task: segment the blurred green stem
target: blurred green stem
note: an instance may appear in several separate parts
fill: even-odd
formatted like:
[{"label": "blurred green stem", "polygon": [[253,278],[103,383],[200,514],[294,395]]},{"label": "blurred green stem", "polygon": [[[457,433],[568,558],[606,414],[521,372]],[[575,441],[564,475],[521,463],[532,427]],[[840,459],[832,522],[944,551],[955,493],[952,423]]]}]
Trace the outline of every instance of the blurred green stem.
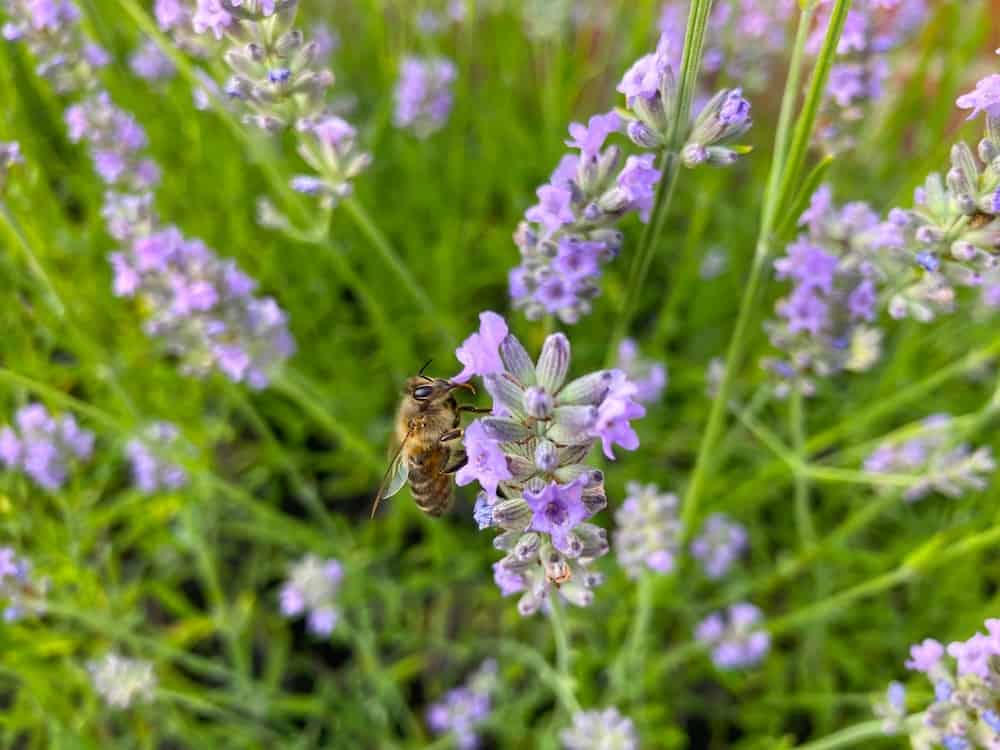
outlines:
[{"label": "blurred green stem", "polygon": [[656,245],[660,238],[673,198],[680,166],[679,154],[687,134],[690,118],[690,107],[697,82],[712,4],[712,0],[692,0],[686,28],[676,108],[672,118],[666,144],[659,158],[661,177],[656,190],[651,218],[644,228],[629,272],[625,302],[609,343],[606,359],[609,364],[614,361],[619,343],[628,333],[631,322],[637,310],[638,299],[650,268]]},{"label": "blurred green stem", "polygon": [[574,692],[574,681],[572,675],[571,650],[565,625],[563,605],[557,592],[553,592],[548,596],[549,610],[549,619],[551,624],[556,654],[556,667],[559,679],[557,692],[559,700],[568,713],[574,714],[582,710]]},{"label": "blurred green stem", "polygon": [[343,448],[359,458],[368,469],[378,472],[383,468],[383,462],[376,455],[370,443],[356,434],[340,420],[336,418],[306,390],[301,379],[293,372],[288,370],[272,382],[274,389],[286,396],[338,440]]},{"label": "blurred green stem", "polygon": [[793,449],[798,465],[794,470],[795,480],[795,515],[800,544],[804,550],[815,543],[816,535],[809,498],[808,474],[802,470],[806,460],[803,403],[803,396],[800,388],[794,386],[789,398],[789,423]]},{"label": "blurred green stem", "polygon": [[885,733],[883,729],[883,720],[879,719],[861,723],[844,729],[817,740],[796,746],[793,750],[834,750],[885,737]]},{"label": "blurred green stem", "polygon": [[821,94],[825,87],[830,62],[834,56],[850,0],[838,0],[832,11],[823,47],[818,57],[806,99],[807,105],[815,101],[815,107],[805,106],[796,121],[794,142],[788,155],[785,146],[788,140],[803,62],[805,43],[816,2],[812,0],[801,13],[783,98],[766,192],[763,201],[761,222],[749,275],[726,356],[722,380],[717,395],[712,404],[681,510],[682,534],[687,535],[697,514],[704,482],[715,457],[715,448],[721,434],[730,393],[748,341],[748,336],[764,267],[768,256],[778,209],[792,198],[791,192],[796,185],[790,178],[800,137],[808,138],[812,131]]},{"label": "blurred green stem", "polygon": [[15,238],[24,255],[29,268],[42,284],[47,301],[58,318],[64,318],[66,314],[66,308],[52,281],[37,258],[23,230],[3,200],[0,200],[0,215],[10,232]]},{"label": "blurred green stem", "polygon": [[652,618],[654,605],[655,577],[651,572],[645,571],[638,580],[636,609],[631,618],[629,634],[619,650],[610,670],[610,689],[613,697],[611,702],[616,702],[621,695],[630,700],[637,694],[643,683],[641,676],[643,671],[640,664],[640,656]]}]

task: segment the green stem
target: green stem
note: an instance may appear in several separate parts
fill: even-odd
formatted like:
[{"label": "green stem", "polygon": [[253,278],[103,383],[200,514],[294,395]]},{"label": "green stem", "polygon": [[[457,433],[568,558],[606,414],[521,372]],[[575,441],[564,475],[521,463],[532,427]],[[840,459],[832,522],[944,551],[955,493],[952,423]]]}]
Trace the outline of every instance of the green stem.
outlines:
[{"label": "green stem", "polygon": [[872,720],[849,727],[817,740],[797,746],[794,750],[835,750],[879,738],[885,736],[882,720]]},{"label": "green stem", "polygon": [[[741,301],[734,331],[727,350],[724,373],[717,395],[712,405],[682,506],[681,518],[683,534],[688,534],[696,517],[703,487],[714,457],[715,448],[724,424],[727,405],[747,343],[747,337],[766,260],[770,250],[771,237],[778,207],[785,203],[794,183],[788,179],[796,157],[796,148],[801,135],[808,139],[815,121],[816,108],[805,107],[797,119],[794,141],[788,158],[779,148],[787,142],[793,106],[790,102],[797,98],[798,72],[802,65],[806,34],[803,29],[810,17],[814,3],[810,3],[801,15],[783,98],[782,111],[775,139],[775,148],[762,209],[762,219],[747,283]],[[810,102],[820,96],[825,86],[830,61],[834,55],[849,0],[838,0],[831,17],[831,23],[814,71],[806,101]]]},{"label": "green stem", "polygon": [[687,22],[675,111],[672,115],[670,127],[659,161],[662,175],[656,191],[651,221],[645,226],[630,269],[625,303],[609,343],[607,358],[609,362],[613,361],[619,342],[626,335],[637,308],[638,292],[644,285],[652,260],[656,243],[661,234],[674,195],[680,163],[679,154],[687,133],[691,103],[696,85],[703,52],[712,0],[693,0]]},{"label": "green stem", "polygon": [[16,240],[24,255],[29,268],[41,283],[44,289],[46,299],[58,318],[66,318],[66,307],[52,281],[36,256],[22,228],[8,208],[5,202],[0,199],[0,216]]},{"label": "green stem", "polygon": [[385,236],[362,205],[355,198],[351,197],[343,201],[344,208],[355,223],[376,250],[393,273],[402,283],[426,316],[433,321],[444,344],[449,346],[454,340],[454,333],[444,319],[440,317],[432,301],[426,292],[418,283],[410,270],[396,253]]},{"label": "green stem", "polygon": [[572,656],[568,636],[566,629],[562,604],[557,593],[548,596],[549,610],[549,619],[551,624],[556,654],[556,668],[559,678],[557,691],[559,699],[568,713],[574,714],[582,709],[574,694],[574,681],[572,675]]},{"label": "green stem", "polygon": [[629,699],[636,695],[642,683],[638,676],[642,674],[639,659],[652,618],[655,588],[655,577],[646,571],[638,581],[636,609],[631,619],[630,631],[611,669],[611,691],[615,697],[622,695]]},{"label": "green stem", "polygon": [[807,548],[815,543],[816,535],[815,528],[810,507],[808,476],[803,470],[803,463],[805,459],[805,441],[803,403],[803,397],[800,389],[795,388],[789,396],[789,419],[793,445],[793,451],[799,465],[795,471],[795,510],[796,524],[800,539],[800,544],[803,549]]},{"label": "green stem", "polygon": [[290,399],[341,443],[342,447],[360,459],[366,467],[376,472],[383,468],[383,463],[376,455],[370,443],[356,434],[340,420],[331,415],[317,400],[310,395],[303,386],[300,378],[290,371],[287,371],[273,381],[273,388]]}]

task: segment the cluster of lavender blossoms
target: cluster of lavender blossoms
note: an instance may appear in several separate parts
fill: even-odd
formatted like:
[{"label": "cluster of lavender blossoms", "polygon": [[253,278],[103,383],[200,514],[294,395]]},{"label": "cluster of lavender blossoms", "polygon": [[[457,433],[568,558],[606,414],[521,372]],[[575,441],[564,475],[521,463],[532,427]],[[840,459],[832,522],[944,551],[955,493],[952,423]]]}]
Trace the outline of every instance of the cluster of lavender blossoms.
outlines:
[{"label": "cluster of lavender blossoms", "polygon": [[987,124],[985,134],[978,144],[978,160],[966,143],[958,142],[952,148],[950,158],[951,166],[944,178],[935,172],[928,176],[924,185],[915,189],[913,209],[893,209],[888,221],[896,230],[895,251],[907,274],[889,303],[889,314],[895,318],[911,317],[924,322],[955,309],[956,288],[967,287],[980,290],[982,302],[987,308],[1000,308],[1000,126],[1000,74],[982,80],[974,91],[959,97],[958,106],[973,110],[971,117],[985,111]]},{"label": "cluster of lavender blossoms", "polygon": [[0,461],[7,469],[23,472],[42,488],[52,491],[58,490],[66,483],[74,464],[88,460],[93,452],[95,438],[93,433],[79,426],[74,416],[67,414],[57,418],[50,414],[43,405],[35,403],[23,407],[16,412],[14,426],[0,427]]},{"label": "cluster of lavender blossoms", "polygon": [[[627,71],[616,89],[626,96],[628,121],[625,129],[629,137],[637,146],[659,150],[668,146],[677,106],[676,77],[676,43],[667,33],[660,36],[655,52],[643,56]],[[691,125],[681,133],[684,137],[680,157],[685,166],[692,167],[706,163],[724,165],[733,164],[749,148],[734,144],[751,128],[750,106],[740,89],[720,89],[703,105]]]},{"label": "cluster of lavender blossoms", "polygon": [[638,750],[640,746],[638,735],[632,720],[624,716],[614,707],[609,707],[602,710],[581,711],[573,715],[571,727],[560,731],[560,739],[564,750]]},{"label": "cluster of lavender blossoms", "polygon": [[170,59],[161,49],[155,40],[145,36],[129,58],[129,67],[135,75],[149,82],[157,82],[171,80],[176,74],[176,67]]},{"label": "cluster of lavender blossoms", "polygon": [[[514,236],[522,261],[510,274],[510,293],[514,304],[533,320],[550,314],[571,325],[590,311],[591,301],[599,292],[600,268],[619,254],[624,237],[615,227],[624,216],[635,211],[643,222],[649,221],[661,172],[655,167],[656,153],[633,154],[624,159],[620,147],[604,143],[611,134],[623,132],[639,147],[661,151],[667,144],[677,104],[669,36],[663,35],[655,53],[643,56],[626,72],[617,89],[626,96],[627,109],[595,115],[586,124],[572,123],[566,144],[580,152],[563,156],[547,183],[537,190],[539,202],[528,209]],[[738,89],[723,89],[711,98],[685,133],[680,158],[689,167],[704,163],[730,164],[747,149],[733,143],[750,128],[749,105]]]},{"label": "cluster of lavender blossoms", "polygon": [[692,542],[690,546],[691,554],[700,561],[705,574],[709,579],[717,580],[723,577],[746,550],[748,543],[748,535],[745,527],[722,513],[713,513],[706,518],[700,534]]},{"label": "cluster of lavender blossoms", "polygon": [[468,338],[455,353],[464,368],[453,380],[460,383],[479,375],[493,400],[493,415],[477,420],[466,428],[463,441],[469,460],[455,478],[460,485],[477,480],[483,489],[475,511],[480,528],[495,527],[502,530],[493,545],[508,554],[494,565],[494,577],[503,594],[522,593],[517,609],[525,616],[538,612],[554,588],[566,600],[578,606],[587,606],[594,599],[591,589],[601,581],[600,575],[590,570],[590,564],[610,549],[603,529],[586,521],[607,505],[602,472],[582,462],[599,439],[607,457],[613,459],[614,444],[633,451],[640,441],[629,423],[646,412],[635,400],[636,388],[620,370],[601,370],[566,383],[570,360],[570,343],[561,332],[546,338],[536,366],[501,316],[487,311],[480,315],[481,330]]},{"label": "cluster of lavender blossoms", "polygon": [[568,130],[572,138],[566,143],[581,153],[564,155],[546,185],[536,190],[539,202],[528,209],[514,236],[521,255],[521,264],[511,271],[509,281],[512,300],[532,321],[552,313],[565,323],[573,324],[590,311],[590,302],[599,292],[598,282],[603,265],[618,255],[624,237],[614,226],[629,212],[638,212],[642,221],[648,221],[660,172],[654,167],[654,154],[630,155],[623,162],[620,148],[613,145],[603,148],[606,137],[623,129],[624,122],[616,112],[592,116],[587,125],[573,123]]},{"label": "cluster of lavender blossoms", "polygon": [[188,481],[187,473],[183,468],[164,459],[157,455],[158,450],[176,445],[180,434],[178,428],[172,423],[160,421],[152,423],[145,429],[140,437],[128,441],[125,450],[130,463],[133,482],[142,493],[151,494],[161,491],[172,491],[184,487]]},{"label": "cluster of lavender blossoms", "polygon": [[627,338],[621,341],[617,354],[617,368],[625,372],[629,380],[635,385],[637,390],[635,398],[642,403],[650,404],[659,403],[668,382],[668,374],[666,366],[661,362],[642,357],[637,344],[633,339]]},{"label": "cluster of lavender blossoms", "polygon": [[647,570],[662,574],[673,572],[680,549],[681,531],[682,527],[678,517],[679,499],[674,493],[664,493],[654,484],[643,485],[636,482],[629,482],[626,487],[626,498],[615,514],[617,528],[613,540],[618,563],[630,578],[638,578]]},{"label": "cluster of lavender blossoms", "polygon": [[428,726],[433,733],[438,735],[451,734],[459,750],[474,750],[479,747],[479,738],[475,731],[489,716],[492,709],[491,698],[498,685],[498,673],[497,662],[493,659],[488,659],[468,678],[463,686],[448,691],[442,699],[432,704],[427,711],[426,718]]},{"label": "cluster of lavender blossoms", "polygon": [[[333,73],[323,62],[330,53],[316,39],[307,40],[303,31],[294,27],[298,8],[298,0],[198,0],[197,9],[190,19],[194,30],[203,34],[209,32],[218,40],[228,36],[229,44],[222,56],[232,73],[224,88],[225,96],[239,105],[244,123],[275,134],[294,128],[298,136],[298,153],[315,173],[295,176],[290,182],[293,190],[318,197],[321,206],[331,207],[352,192],[351,180],[367,168],[372,157],[358,148],[355,128],[332,111],[326,96],[335,79]],[[277,220],[269,223],[277,227],[284,222]]]},{"label": "cluster of lavender blossoms", "polygon": [[883,442],[864,460],[864,470],[876,476],[882,474],[911,475],[914,481],[903,489],[903,499],[908,502],[915,502],[935,492],[954,498],[960,497],[967,492],[978,492],[986,488],[996,465],[990,446],[975,448],[960,442],[951,415],[937,414],[924,418],[917,433],[901,440]]},{"label": "cluster of lavender blossoms", "polygon": [[[942,747],[946,750],[994,750],[1000,740],[1000,619],[987,619],[985,623],[987,634],[976,632],[969,640],[952,642],[946,647],[934,639],[926,639],[910,648],[911,658],[905,662],[906,668],[926,675],[932,685],[934,699],[923,712],[920,722],[905,722],[905,692],[901,685],[891,686],[885,703],[876,709],[885,719],[886,733],[896,733],[906,726],[914,750],[927,750]],[[954,659],[954,666],[946,658],[946,654]]]},{"label": "cluster of lavender blossoms", "polygon": [[95,70],[108,64],[111,60],[104,49],[86,39],[79,30],[80,11],[71,0],[4,0],[3,9],[8,20],[0,30],[5,40],[24,42],[36,62],[36,72],[51,82],[59,94],[84,89],[93,82]]},{"label": "cluster of lavender blossoms", "polygon": [[[110,235],[126,246],[109,256],[115,273],[115,295],[140,299],[147,316],[144,327],[148,335],[161,339],[167,352],[180,359],[183,372],[200,376],[217,369],[231,379],[258,388],[266,386],[273,371],[295,350],[285,315],[273,299],[252,296],[256,283],[229,261],[223,261],[199,240],[185,239],[176,227],[161,226],[153,210],[151,190],[159,180],[159,166],[143,153],[147,145],[146,133],[131,115],[116,107],[105,91],[92,92],[67,109],[65,117],[70,140],[88,143],[97,173],[107,186],[103,213]],[[7,8],[16,39],[23,39],[34,52],[41,45],[53,55],[57,44],[66,57],[88,45],[77,22],[78,12],[69,0],[42,0],[24,5],[14,3]],[[85,93],[95,85],[93,75],[73,65],[74,77],[59,76],[55,85],[64,93]],[[183,5],[166,0],[157,4],[157,15],[175,19],[184,13]],[[42,8],[58,9],[41,13],[46,22],[40,24],[32,13]],[[191,22],[195,20],[204,9],[200,5]]]},{"label": "cluster of lavender blossoms", "polygon": [[243,382],[256,389],[266,388],[272,371],[294,352],[294,342],[288,331],[286,315],[271,297],[255,298],[256,282],[241,271],[234,262],[221,260],[201,240],[185,238],[177,228],[169,227],[134,240],[129,251],[113,253],[110,258],[114,271],[114,291],[117,296],[141,298],[149,312],[143,328],[149,335],[163,339],[166,351],[180,358],[182,373],[200,377],[216,369],[235,382]]},{"label": "cluster of lavender blossoms", "polygon": [[763,624],[763,614],[759,608],[749,603],[738,603],[732,605],[724,612],[713,613],[700,622],[695,629],[695,639],[710,649],[712,661],[718,670],[734,670],[756,665],[766,656],[770,649],[770,636]]},{"label": "cluster of lavender blossoms", "polygon": [[280,608],[283,615],[290,618],[306,615],[308,630],[316,636],[325,637],[332,632],[340,616],[336,607],[336,594],[343,576],[343,568],[340,562],[334,559],[323,560],[313,555],[307,555],[294,565],[290,570],[287,578],[280,591]]},{"label": "cluster of lavender blossoms", "polygon": [[808,396],[815,392],[814,377],[829,377],[844,371],[865,371],[876,363],[881,353],[881,331],[873,324],[877,316],[879,287],[894,273],[878,251],[895,246],[897,235],[893,222],[881,222],[877,214],[865,202],[851,202],[839,207],[834,204],[830,188],[824,184],[813,194],[808,208],[798,221],[806,230],[787,247],[785,256],[773,262],[777,277],[792,282],[791,292],[776,303],[778,319],[766,323],[765,328],[773,345],[784,353],[781,358],[766,358],[761,364],[777,379],[777,393],[782,396],[795,386]]},{"label": "cluster of lavender blossoms", "polygon": [[0,547],[0,599],[7,601],[3,611],[4,622],[15,622],[25,617],[42,615],[45,611],[45,595],[48,589],[48,579],[39,579],[32,576],[32,566],[29,560],[18,555],[12,547]]},{"label": "cluster of lavender blossoms", "polygon": [[425,138],[444,127],[453,105],[453,95],[451,89],[456,77],[456,66],[446,58],[421,58],[409,56],[403,59],[394,94],[395,103],[394,120],[395,127],[411,130],[418,138]]},{"label": "cluster of lavender blossoms", "polygon": [[87,664],[93,687],[111,708],[125,709],[137,702],[148,703],[153,701],[157,684],[152,662],[124,657],[112,651],[108,653],[100,660]]},{"label": "cluster of lavender blossoms", "polygon": [[[881,98],[885,81],[891,73],[891,54],[905,43],[922,27],[928,15],[927,0],[854,0],[847,14],[827,83],[819,136],[828,150],[842,150],[852,145],[855,126],[863,119],[871,104]],[[824,0],[819,9],[815,28],[807,41],[807,52],[816,55],[821,49],[834,3]]]}]

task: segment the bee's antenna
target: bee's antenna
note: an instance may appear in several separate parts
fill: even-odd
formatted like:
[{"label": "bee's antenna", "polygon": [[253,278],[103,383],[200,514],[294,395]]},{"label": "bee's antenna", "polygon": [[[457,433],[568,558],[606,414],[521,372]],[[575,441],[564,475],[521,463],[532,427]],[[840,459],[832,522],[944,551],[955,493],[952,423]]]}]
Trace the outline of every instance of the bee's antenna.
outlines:
[{"label": "bee's antenna", "polygon": [[433,359],[429,359],[420,369],[418,373],[418,377],[426,377],[424,373],[428,366],[432,363]]},{"label": "bee's antenna", "polygon": [[456,388],[462,388],[470,391],[474,395],[476,394],[476,390],[472,383],[465,382],[461,383],[450,381],[450,385],[449,390],[452,390]]}]

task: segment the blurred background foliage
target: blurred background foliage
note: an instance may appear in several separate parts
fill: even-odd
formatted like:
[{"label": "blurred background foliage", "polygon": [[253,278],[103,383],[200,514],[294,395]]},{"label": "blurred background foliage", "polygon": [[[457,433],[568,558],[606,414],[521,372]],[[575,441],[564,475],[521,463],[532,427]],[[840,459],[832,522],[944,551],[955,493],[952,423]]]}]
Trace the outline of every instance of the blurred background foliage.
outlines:
[{"label": "blurred background foliage", "polygon": [[[0,423],[31,399],[74,414],[98,435],[96,458],[60,493],[45,493],[15,473],[0,474],[1,541],[25,553],[51,582],[47,616],[0,627],[0,744],[12,748],[390,748],[428,745],[423,710],[490,655],[499,658],[501,685],[483,746],[552,748],[568,719],[540,674],[554,647],[546,618],[522,619],[493,584],[490,566],[499,555],[471,520],[472,491],[460,489],[456,511],[440,521],[423,517],[403,492],[375,522],[367,520],[401,383],[429,357],[436,376],[458,371],[452,352],[485,309],[507,311],[507,273],[518,258],[510,234],[563,152],[566,125],[617,104],[614,88],[624,70],[655,43],[658,2],[596,2],[529,33],[558,3],[470,3],[466,20],[435,35],[420,34],[414,21],[425,3],[379,0],[302,3],[301,19],[328,22],[343,40],[333,59],[337,92],[357,98],[354,115],[375,165],[354,183],[357,196],[435,304],[440,326],[417,310],[354,221],[337,209],[326,242],[296,241],[255,224],[255,201],[276,191],[266,165],[294,157],[287,144],[249,143],[212,113],[195,110],[185,77],[155,86],[134,77],[125,61],[141,37],[128,8],[115,0],[84,0],[85,24],[115,58],[101,78],[118,105],[136,114],[166,175],[156,199],[160,214],[238,263],[287,309],[298,348],[284,383],[257,394],[217,377],[186,379],[142,332],[133,303],[112,296],[100,188],[84,149],[68,143],[62,121],[64,106],[18,46],[0,45],[0,138],[20,140],[27,164],[10,182],[6,203],[71,312],[62,320],[47,307],[12,230],[0,234]],[[870,717],[870,695],[900,675],[908,644],[929,635],[963,637],[996,612],[1000,560],[993,548],[918,570],[901,585],[834,604],[826,616],[782,629],[761,668],[718,674],[704,655],[680,653],[700,616],[754,584],[754,601],[774,620],[815,605],[818,589],[812,572],[768,580],[800,545],[792,518],[792,475],[742,424],[733,420],[714,464],[702,512],[724,511],[748,525],[752,551],[736,573],[718,584],[692,573],[656,589],[653,624],[629,702],[609,694],[607,672],[630,628],[636,588],[607,556],[600,565],[608,577],[591,608],[568,611],[577,695],[584,707],[618,702],[649,748],[761,748],[800,743]],[[602,366],[614,321],[627,295],[640,295],[633,335],[671,370],[667,395],[639,425],[642,448],[606,466],[610,507],[596,519],[607,527],[630,479],[680,490],[692,466],[707,410],[705,367],[725,349],[752,252],[784,71],[778,64],[765,90],[748,92],[754,108],[753,153],[733,169],[685,171],[645,289],[627,290],[625,268],[640,227],[631,219],[622,259],[608,266],[594,313],[570,329],[576,374]],[[933,1],[931,18],[896,58],[885,96],[865,117],[856,148],[837,155],[828,175],[838,200],[869,200],[879,211],[904,203],[929,170],[942,168],[955,137],[979,138],[953,106],[954,98],[995,67],[996,15],[983,2]],[[807,405],[809,437],[831,429],[821,455],[856,467],[880,435],[934,412],[974,413],[990,399],[997,370],[986,357],[910,399],[906,389],[996,342],[995,322],[956,314],[927,326],[910,320],[889,325],[881,367],[825,383]],[[848,591],[893,570],[936,535],[948,546],[999,521],[996,486],[975,496],[894,505],[860,533],[824,550],[819,563],[826,592]],[[391,127],[391,94],[401,56],[412,51],[447,54],[458,66],[454,109],[445,130],[422,142]],[[347,573],[338,599],[343,621],[329,640],[316,640],[278,614],[276,593],[288,565],[308,552],[343,560]],[[121,449],[133,431],[154,418],[180,425],[195,474],[185,491],[148,497],[131,488]],[[84,664],[112,647],[154,661],[161,688],[155,704],[110,713],[91,690]],[[873,488],[856,484],[816,484],[812,496],[821,537],[877,497]],[[737,384],[737,402],[746,403],[765,380],[757,360],[769,345],[757,324],[755,338]],[[766,404],[756,418],[788,441],[784,404]],[[544,329],[513,312],[508,320],[535,352]],[[702,279],[700,266],[709,251],[724,252],[725,268],[716,278]],[[974,442],[1000,448],[992,416],[975,433]],[[757,318],[766,318],[780,290],[771,284]]]}]

